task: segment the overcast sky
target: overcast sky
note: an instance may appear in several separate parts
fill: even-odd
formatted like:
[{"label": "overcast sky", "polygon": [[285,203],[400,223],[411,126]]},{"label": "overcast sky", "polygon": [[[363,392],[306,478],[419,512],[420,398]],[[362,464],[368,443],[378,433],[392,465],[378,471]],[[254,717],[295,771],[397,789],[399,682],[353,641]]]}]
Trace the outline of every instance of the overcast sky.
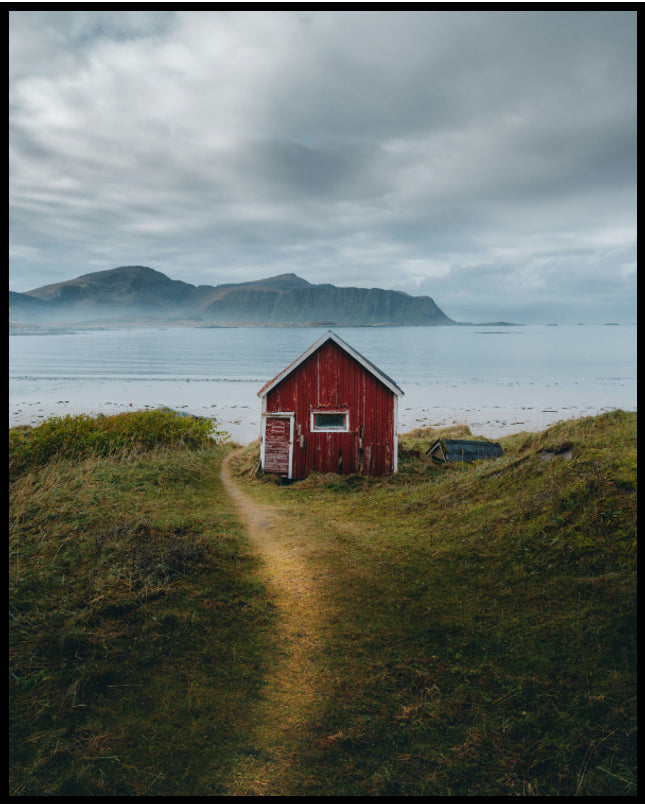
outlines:
[{"label": "overcast sky", "polygon": [[117,11],[10,11],[10,288],[19,291],[122,265],[143,264],[195,285],[239,282],[293,271],[312,283],[391,288],[432,296],[449,317],[462,321],[579,322],[636,322],[636,13],[631,11],[454,11]]}]

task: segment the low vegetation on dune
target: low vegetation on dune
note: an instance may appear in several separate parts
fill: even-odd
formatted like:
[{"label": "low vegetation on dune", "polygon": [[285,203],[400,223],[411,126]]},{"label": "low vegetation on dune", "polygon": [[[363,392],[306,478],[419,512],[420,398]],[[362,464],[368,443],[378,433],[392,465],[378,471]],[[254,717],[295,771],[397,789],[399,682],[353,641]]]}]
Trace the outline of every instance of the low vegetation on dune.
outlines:
[{"label": "low vegetation on dune", "polygon": [[[62,459],[52,452],[46,464],[30,462],[10,485],[10,792],[17,797],[81,796],[142,797],[158,794],[210,797],[221,793],[248,702],[255,698],[261,681],[264,650],[273,612],[237,518],[218,477],[221,460],[230,449],[204,434],[202,424],[168,413],[144,418],[149,423],[165,422],[146,451],[138,436],[144,412],[117,421],[121,438],[131,426],[130,451],[117,439],[112,451],[88,455],[83,437],[78,444],[80,459],[71,459],[70,440],[63,441]],[[66,419],[45,425],[43,431],[88,434],[115,420]]]},{"label": "low vegetation on dune", "polygon": [[[520,433],[500,440],[505,454],[494,461],[441,465],[424,454],[437,437],[468,436],[468,430],[417,430],[401,438],[400,473],[384,479],[316,474],[285,487],[258,471],[258,444],[235,453],[231,464],[239,484],[259,505],[270,504],[296,523],[325,581],[324,594],[333,605],[333,628],[325,633],[325,707],[301,732],[299,751],[280,796],[310,798],[624,798],[636,795],[636,415],[617,412],[556,425],[539,434]],[[210,798],[228,794],[230,768],[248,749],[247,714],[262,695],[271,661],[282,651],[271,640],[279,603],[264,584],[261,561],[254,556],[219,476],[220,461],[232,449],[206,433],[194,443],[173,430],[190,419],[173,416],[153,440],[138,439],[104,450],[97,438],[63,441],[42,451],[34,435],[10,434],[10,792],[14,797],[61,796]],[[84,424],[79,433],[92,434],[98,424]]]},{"label": "low vegetation on dune", "polygon": [[87,415],[52,417],[35,427],[18,427],[9,430],[9,472],[11,478],[37,466],[44,465],[51,460],[69,459],[78,460],[92,456],[110,456],[122,451],[145,450],[161,446],[197,448],[214,443],[221,443],[228,435],[224,432],[216,429],[210,419],[186,416],[166,408],[160,408],[106,416],[102,415],[95,417]]},{"label": "low vegetation on dune", "polygon": [[[331,705],[306,742],[295,793],[311,795],[455,797],[579,796],[596,797],[636,793],[636,415],[617,412],[553,426],[540,434],[521,433],[501,440],[505,456],[494,461],[443,465],[430,460],[424,452],[438,437],[468,437],[467,428],[417,430],[403,437],[400,473],[388,480],[315,474],[286,488],[259,474],[253,483],[258,495],[289,510],[295,519],[307,515],[306,529],[332,532],[336,554],[328,558],[330,595],[342,615],[342,628],[331,638],[328,650],[335,669]],[[252,480],[257,447],[250,447],[239,462],[240,472]]]}]

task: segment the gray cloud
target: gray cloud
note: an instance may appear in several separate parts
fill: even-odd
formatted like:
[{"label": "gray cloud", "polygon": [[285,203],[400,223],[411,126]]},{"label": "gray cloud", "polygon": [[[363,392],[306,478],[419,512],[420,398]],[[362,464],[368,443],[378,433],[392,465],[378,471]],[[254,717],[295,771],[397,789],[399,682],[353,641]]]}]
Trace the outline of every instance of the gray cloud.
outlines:
[{"label": "gray cloud", "polygon": [[635,321],[636,53],[635,13],[620,11],[463,12],[459,11],[10,11],[10,287],[21,292],[45,283],[123,264],[144,263],[185,281],[211,284],[293,271],[313,282],[387,287],[429,294],[455,319]]}]

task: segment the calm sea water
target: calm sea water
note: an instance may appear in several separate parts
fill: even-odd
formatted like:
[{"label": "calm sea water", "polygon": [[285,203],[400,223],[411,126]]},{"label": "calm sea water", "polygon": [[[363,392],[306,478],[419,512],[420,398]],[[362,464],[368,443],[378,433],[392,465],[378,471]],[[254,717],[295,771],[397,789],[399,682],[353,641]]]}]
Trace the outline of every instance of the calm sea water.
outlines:
[{"label": "calm sea water", "polygon": [[[467,422],[474,433],[494,437],[511,432],[544,428],[552,422],[614,409],[636,410],[636,326],[546,326],[461,327],[335,328],[335,332],[395,380],[405,393],[400,403],[400,431],[421,426]],[[33,423],[51,415],[69,412],[110,413],[135,408],[163,405],[213,417],[240,442],[247,442],[259,436],[259,388],[325,333],[325,328],[157,328],[76,331],[51,335],[10,335],[10,425]]]}]

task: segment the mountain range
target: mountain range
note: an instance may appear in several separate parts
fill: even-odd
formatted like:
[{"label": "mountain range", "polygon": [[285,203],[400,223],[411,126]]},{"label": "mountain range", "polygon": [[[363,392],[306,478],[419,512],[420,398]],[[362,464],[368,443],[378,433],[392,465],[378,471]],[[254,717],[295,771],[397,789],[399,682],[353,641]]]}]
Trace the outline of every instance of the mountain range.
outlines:
[{"label": "mountain range", "polygon": [[429,296],[412,296],[403,292],[376,288],[337,287],[331,284],[312,284],[292,273],[243,283],[227,283],[215,286],[195,285],[170,278],[161,272],[145,266],[126,266],[104,271],[86,274],[71,280],[46,285],[24,293],[9,292],[10,322],[49,324],[121,324],[148,321],[183,322],[198,325],[456,325]]}]

